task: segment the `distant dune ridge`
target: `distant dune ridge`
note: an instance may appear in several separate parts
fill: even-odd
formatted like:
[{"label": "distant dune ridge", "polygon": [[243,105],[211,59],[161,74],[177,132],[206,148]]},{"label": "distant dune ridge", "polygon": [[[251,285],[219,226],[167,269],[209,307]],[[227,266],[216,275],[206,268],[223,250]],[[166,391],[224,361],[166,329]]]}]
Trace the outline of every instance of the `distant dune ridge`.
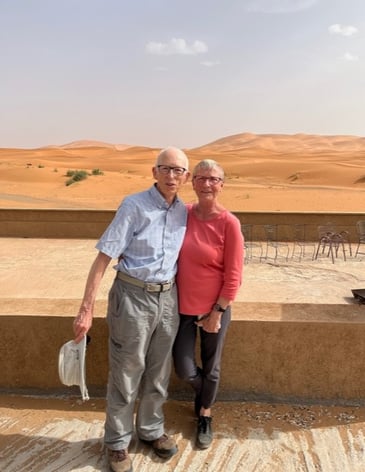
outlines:
[{"label": "distant dune ridge", "polygon": [[[365,138],[354,136],[330,136],[299,134],[294,135],[243,133],[225,137],[194,149],[186,149],[192,168],[200,159],[211,158],[216,160],[225,168],[226,178],[221,200],[226,207],[233,211],[332,211],[363,212],[365,205]],[[155,158],[161,149],[125,144],[113,144],[92,140],[83,140],[61,145],[50,145],[35,149],[0,149],[0,206],[7,208],[96,208],[115,209],[125,195],[147,188],[153,181],[151,171]],[[67,170],[86,170],[91,174],[94,169],[99,169],[103,175],[91,175],[85,180],[66,186]],[[189,181],[180,193],[185,202],[196,199]]]},{"label": "distant dune ridge", "polygon": [[222,138],[196,149],[197,150],[204,150],[206,147],[208,152],[213,151],[232,151],[261,149],[264,151],[270,151],[280,153],[293,153],[306,152],[310,154],[321,152],[341,152],[346,151],[350,152],[357,151],[365,152],[365,137],[349,136],[325,136],[302,134],[289,135],[267,134],[258,135],[250,133],[244,133]]}]

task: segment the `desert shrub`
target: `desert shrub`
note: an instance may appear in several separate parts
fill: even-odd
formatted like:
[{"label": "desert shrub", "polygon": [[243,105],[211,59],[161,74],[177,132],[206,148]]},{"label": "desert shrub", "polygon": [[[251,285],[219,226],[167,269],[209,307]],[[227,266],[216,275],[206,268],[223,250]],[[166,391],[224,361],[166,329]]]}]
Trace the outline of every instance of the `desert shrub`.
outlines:
[{"label": "desert shrub", "polygon": [[74,183],[79,181],[84,180],[90,175],[103,175],[103,172],[99,169],[93,169],[91,173],[89,173],[85,170],[68,170],[66,173],[66,177],[70,177],[69,178],[66,182],[66,186],[68,186]]},{"label": "desert shrub", "polygon": [[292,182],[293,182],[299,179],[300,178],[300,174],[298,171],[297,173],[290,175],[288,179]]},{"label": "desert shrub", "polygon": [[67,177],[69,177],[71,178],[66,181],[66,186],[68,186],[74,183],[79,181],[84,180],[88,177],[88,175],[87,171],[83,170],[68,170],[66,174]]}]

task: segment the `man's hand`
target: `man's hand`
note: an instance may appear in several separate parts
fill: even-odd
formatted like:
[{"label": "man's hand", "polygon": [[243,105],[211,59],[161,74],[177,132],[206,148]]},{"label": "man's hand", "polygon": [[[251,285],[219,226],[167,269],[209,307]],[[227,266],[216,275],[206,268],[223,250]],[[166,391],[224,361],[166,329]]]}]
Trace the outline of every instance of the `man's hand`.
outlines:
[{"label": "man's hand", "polygon": [[93,315],[92,310],[81,307],[80,310],[73,323],[73,329],[75,337],[74,340],[77,344],[82,340],[83,336],[87,334],[92,324],[92,319]]}]

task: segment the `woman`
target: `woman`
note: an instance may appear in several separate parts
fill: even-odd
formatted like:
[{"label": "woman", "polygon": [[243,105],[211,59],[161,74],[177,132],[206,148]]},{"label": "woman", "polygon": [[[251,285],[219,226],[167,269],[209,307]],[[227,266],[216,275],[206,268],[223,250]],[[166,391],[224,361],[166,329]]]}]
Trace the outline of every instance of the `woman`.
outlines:
[{"label": "woman", "polygon": [[[197,203],[187,205],[188,211],[187,231],[179,257],[177,280],[179,295],[180,324],[173,351],[175,369],[178,376],[189,383],[195,391],[195,412],[198,418],[197,447],[204,449],[209,447],[213,438],[211,408],[215,401],[219,384],[221,359],[225,336],[231,319],[231,310],[230,306],[236,295],[241,283],[243,260],[243,239],[239,220],[218,202],[218,197],[224,186],[224,171],[218,163],[210,159],[205,159],[197,164],[193,171],[192,184],[198,199]],[[195,349],[198,327],[200,334],[201,367],[198,367],[195,358]]]}]

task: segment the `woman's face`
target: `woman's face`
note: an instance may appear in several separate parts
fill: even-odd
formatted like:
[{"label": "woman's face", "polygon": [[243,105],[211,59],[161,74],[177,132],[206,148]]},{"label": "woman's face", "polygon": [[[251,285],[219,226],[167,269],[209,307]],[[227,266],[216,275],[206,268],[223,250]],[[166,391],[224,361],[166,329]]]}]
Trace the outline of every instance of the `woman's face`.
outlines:
[{"label": "woman's face", "polygon": [[199,199],[210,200],[217,198],[218,194],[222,191],[223,185],[223,181],[220,170],[215,168],[207,169],[201,168],[197,170],[197,171],[192,180],[193,188]]}]

